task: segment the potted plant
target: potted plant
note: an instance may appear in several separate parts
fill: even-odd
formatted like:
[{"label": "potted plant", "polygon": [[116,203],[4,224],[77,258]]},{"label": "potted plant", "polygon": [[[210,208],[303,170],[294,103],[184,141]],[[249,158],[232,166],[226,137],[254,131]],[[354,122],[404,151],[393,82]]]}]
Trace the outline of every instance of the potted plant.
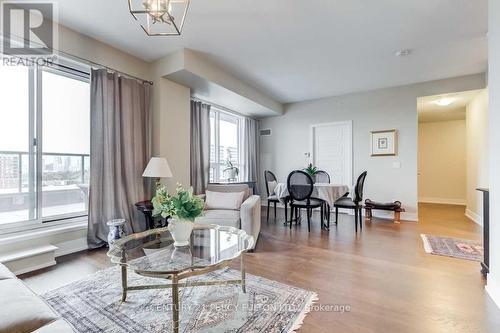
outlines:
[{"label": "potted plant", "polygon": [[168,229],[171,233],[174,240],[174,246],[185,246],[189,245],[189,241],[195,218],[202,215],[204,204],[203,200],[192,193],[192,190],[186,190],[179,184],[178,184],[175,195],[169,194],[163,185],[158,187],[155,195],[152,199],[153,209],[152,216],[172,217]]},{"label": "potted plant", "polygon": [[306,173],[310,175],[313,180],[315,180],[315,176],[318,172],[319,171],[317,167],[313,166],[312,163],[309,163],[309,164],[304,170]]},{"label": "potted plant", "polygon": [[226,167],[223,171],[225,174],[228,181],[235,180],[236,180],[239,174],[239,168],[235,166],[234,165],[230,160],[229,158],[225,161]]}]

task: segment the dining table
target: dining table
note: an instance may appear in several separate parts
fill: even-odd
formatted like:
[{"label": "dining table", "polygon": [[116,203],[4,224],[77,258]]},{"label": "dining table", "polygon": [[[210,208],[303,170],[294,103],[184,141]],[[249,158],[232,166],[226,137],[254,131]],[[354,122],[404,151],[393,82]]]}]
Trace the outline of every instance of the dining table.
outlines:
[{"label": "dining table", "polygon": [[[322,183],[315,183],[313,186],[313,191],[311,197],[320,199],[328,203],[331,208],[335,202],[335,201],[350,191],[349,186],[340,184]],[[289,194],[286,183],[278,183],[275,188],[274,193],[281,203],[284,203],[285,198],[290,195]]]}]

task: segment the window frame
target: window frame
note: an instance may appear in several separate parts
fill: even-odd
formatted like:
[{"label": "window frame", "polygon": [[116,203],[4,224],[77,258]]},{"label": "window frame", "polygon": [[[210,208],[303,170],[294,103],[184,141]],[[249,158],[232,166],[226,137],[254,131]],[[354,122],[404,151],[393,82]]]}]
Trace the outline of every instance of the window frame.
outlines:
[{"label": "window frame", "polygon": [[[79,223],[88,215],[88,211],[77,212],[54,215],[43,217],[42,211],[43,207],[42,171],[43,146],[42,101],[43,96],[42,93],[43,88],[42,77],[44,71],[50,73],[77,80],[87,83],[90,91],[90,67],[85,65],[64,59],[58,58],[59,64],[45,65],[38,65],[36,64],[28,69],[29,81],[29,139],[28,160],[29,166],[28,177],[33,180],[34,186],[33,190],[35,199],[31,204],[34,204],[34,218],[13,222],[8,222],[0,224],[0,234],[3,234],[33,229],[44,226],[52,226],[70,223]],[[32,189],[28,189],[29,194]]]},{"label": "window frame", "polygon": [[[220,167],[224,165],[224,161],[221,161],[220,146],[220,127],[221,115],[233,118],[237,120],[237,145],[238,153],[236,157],[237,159],[237,163],[232,163],[240,169],[237,181],[241,181],[241,169],[243,165],[241,160],[242,148],[242,142],[241,138],[242,134],[243,117],[237,113],[228,111],[215,106],[211,106],[210,111],[210,117],[214,116],[215,134],[214,133],[215,142],[214,146],[215,162],[209,161],[209,167],[213,177],[208,179],[210,183],[220,183],[226,181],[220,173]],[[210,132],[210,150],[212,145],[211,134]],[[213,131],[211,127],[209,131]]]}]

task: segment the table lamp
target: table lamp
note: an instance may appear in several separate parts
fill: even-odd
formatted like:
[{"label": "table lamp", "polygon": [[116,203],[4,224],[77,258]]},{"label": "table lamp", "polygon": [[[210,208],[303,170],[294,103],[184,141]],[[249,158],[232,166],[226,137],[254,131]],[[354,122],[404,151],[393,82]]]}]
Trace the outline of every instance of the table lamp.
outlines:
[{"label": "table lamp", "polygon": [[172,178],[172,173],[166,158],[160,157],[152,157],[149,162],[144,171],[142,175],[143,177],[156,178],[156,187],[160,186],[160,178]]}]

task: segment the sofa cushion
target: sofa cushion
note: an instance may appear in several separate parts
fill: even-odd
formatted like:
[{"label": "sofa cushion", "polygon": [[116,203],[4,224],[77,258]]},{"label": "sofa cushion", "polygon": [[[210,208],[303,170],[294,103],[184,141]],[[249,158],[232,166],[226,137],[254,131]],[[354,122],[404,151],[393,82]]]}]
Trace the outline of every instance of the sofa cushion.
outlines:
[{"label": "sofa cushion", "polygon": [[74,332],[74,330],[71,325],[67,323],[64,319],[60,319],[52,322],[34,331],[34,333],[61,333]]},{"label": "sofa cushion", "polygon": [[16,278],[15,274],[12,273],[7,267],[0,263],[0,280],[7,279],[9,279]]},{"label": "sofa cushion", "polygon": [[20,333],[31,332],[59,318],[46,303],[37,296],[18,279],[5,279],[0,281],[0,292],[2,303],[0,314],[0,332]]},{"label": "sofa cushion", "polygon": [[227,209],[228,210],[239,210],[243,201],[244,196],[244,192],[227,192],[229,193],[218,192],[206,191],[206,198],[205,202],[207,210]]},{"label": "sofa cushion", "polygon": [[212,224],[224,226],[229,226],[233,227],[240,228],[240,212],[235,210],[206,210],[203,216],[196,218],[195,223],[206,224]]},{"label": "sofa cushion", "polygon": [[244,196],[243,201],[247,200],[251,195],[251,191],[249,186],[246,184],[223,184],[225,185],[219,184],[208,184],[206,191],[219,192],[229,193],[236,192],[245,192]]}]

